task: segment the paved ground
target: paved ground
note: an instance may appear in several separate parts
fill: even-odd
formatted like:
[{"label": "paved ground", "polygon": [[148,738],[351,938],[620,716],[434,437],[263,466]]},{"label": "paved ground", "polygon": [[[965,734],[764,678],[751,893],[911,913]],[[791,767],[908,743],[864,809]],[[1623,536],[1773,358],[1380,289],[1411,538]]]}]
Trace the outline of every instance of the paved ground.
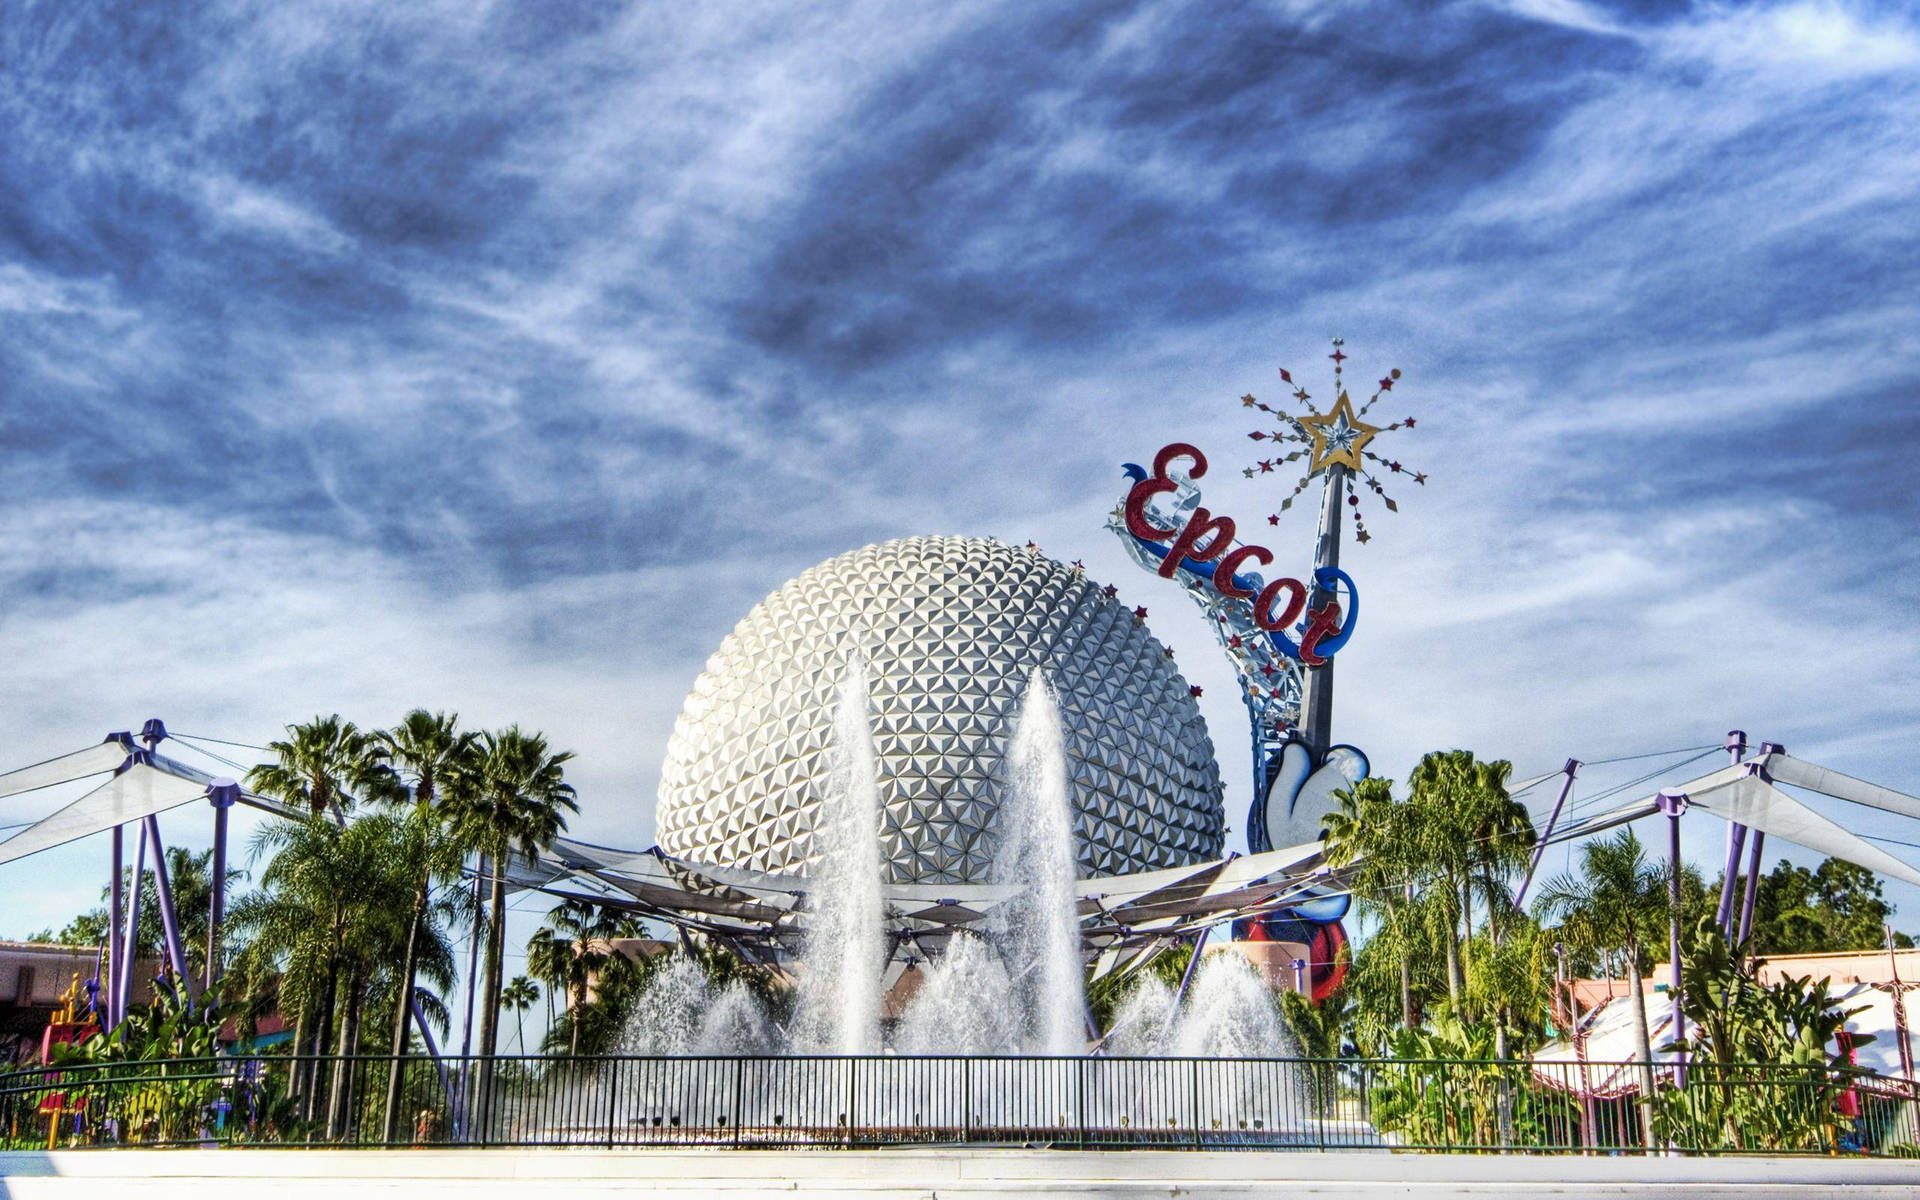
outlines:
[{"label": "paved ground", "polygon": [[1839,1159],[1671,1159],[1402,1155],[1375,1153],[1098,1152],[941,1149],[860,1151],[506,1150],[228,1150],[0,1152],[0,1200],[127,1200],[211,1200],[243,1196],[251,1200],[335,1200],[342,1194],[468,1200],[512,1197],[555,1200],[650,1191],[677,1200],[738,1200],[765,1195],[798,1200],[1027,1200],[1035,1196],[1205,1200],[1403,1197],[1662,1197],[1669,1200],[1715,1197],[1834,1196],[1911,1200],[1920,1193],[1920,1163]]}]

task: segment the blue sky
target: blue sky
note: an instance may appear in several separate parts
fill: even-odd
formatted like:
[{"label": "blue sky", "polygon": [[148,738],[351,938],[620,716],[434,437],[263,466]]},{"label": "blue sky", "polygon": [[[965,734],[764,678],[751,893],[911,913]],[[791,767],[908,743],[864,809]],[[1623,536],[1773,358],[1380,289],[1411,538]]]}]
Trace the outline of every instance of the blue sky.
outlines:
[{"label": "blue sky", "polygon": [[[1101,530],[1126,462],[1185,438],[1229,464],[1252,458],[1238,394],[1278,395],[1277,365],[1324,383],[1326,339],[1338,333],[1365,379],[1398,365],[1396,453],[1433,477],[1349,556],[1369,618],[1342,657],[1337,731],[1400,776],[1423,750],[1464,744],[1534,774],[1582,758],[1709,743],[1736,725],[1840,769],[1916,792],[1916,444],[1920,442],[1920,20],[1898,3],[1274,3],[1256,6],[1069,5],[25,4],[0,39],[0,765],[26,763],[158,714],[180,729],[257,743],[316,711],[382,724],[416,703],[540,727],[577,753],[585,837],[645,845],[662,750],[682,696],[720,636],[762,595],[815,561],[879,538],[931,531],[1028,539],[1120,586],[1199,685],[1240,825],[1245,721],[1199,617]],[[105,849],[86,845],[0,869],[0,935],[57,923],[96,894]],[[1255,520],[1274,500],[1252,482],[1214,479],[1208,502]],[[1297,511],[1266,542],[1304,558],[1313,530]],[[1920,928],[1920,894],[1892,887],[1906,928]],[[20,799],[0,802],[0,825],[38,815]],[[1719,831],[1699,828],[1689,849],[1713,858]]]}]

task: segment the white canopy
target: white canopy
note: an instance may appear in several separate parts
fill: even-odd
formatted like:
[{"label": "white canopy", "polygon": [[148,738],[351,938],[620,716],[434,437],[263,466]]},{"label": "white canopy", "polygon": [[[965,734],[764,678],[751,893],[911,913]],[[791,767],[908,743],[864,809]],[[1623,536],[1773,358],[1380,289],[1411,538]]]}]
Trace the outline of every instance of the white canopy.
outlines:
[{"label": "white canopy", "polygon": [[[1920,817],[1920,800],[1798,760],[1779,752],[1768,752],[1745,762],[1726,766],[1690,782],[1663,789],[1667,795],[1683,795],[1692,807],[1911,884],[1920,885],[1920,871],[1834,822],[1774,786],[1776,781],[1901,814]],[[1551,841],[1558,842],[1586,836],[1659,812],[1659,796],[1655,794],[1555,831]]]},{"label": "white canopy", "polygon": [[[124,742],[111,741],[0,776],[0,795],[54,786],[113,771],[112,777],[77,799],[0,843],[0,865],[207,797],[215,776],[157,753],[131,750]],[[282,804],[242,791],[238,799],[255,807],[282,814],[289,812]]]},{"label": "white canopy", "polygon": [[133,748],[130,743],[111,738],[105,742],[0,775],[0,798],[69,782],[116,769],[126,761]]}]

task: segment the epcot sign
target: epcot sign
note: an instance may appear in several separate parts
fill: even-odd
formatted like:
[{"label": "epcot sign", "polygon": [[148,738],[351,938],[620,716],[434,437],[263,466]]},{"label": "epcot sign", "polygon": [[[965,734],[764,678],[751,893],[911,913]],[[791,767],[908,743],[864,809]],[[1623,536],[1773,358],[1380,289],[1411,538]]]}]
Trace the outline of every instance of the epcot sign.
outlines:
[{"label": "epcot sign", "polygon": [[[1190,443],[1168,443],[1155,456],[1151,474],[1135,464],[1126,464],[1126,473],[1135,480],[1121,508],[1126,530],[1145,551],[1158,558],[1157,574],[1171,580],[1183,572],[1224,600],[1251,602],[1250,620],[1282,654],[1309,667],[1320,666],[1345,645],[1357,621],[1358,602],[1353,580],[1337,567],[1320,567],[1314,573],[1315,590],[1328,598],[1310,609],[1308,584],[1288,575],[1268,581],[1241,568],[1249,562],[1270,566],[1275,555],[1260,545],[1234,543],[1236,524],[1231,516],[1214,516],[1206,507],[1193,504],[1181,524],[1170,528],[1155,523],[1149,505],[1157,495],[1180,492],[1184,483],[1168,474],[1178,459],[1191,461],[1188,480],[1202,478],[1209,467],[1204,453]],[[1336,584],[1345,584],[1352,613],[1342,627],[1340,603],[1332,595]],[[1298,643],[1288,633],[1299,623]]]}]

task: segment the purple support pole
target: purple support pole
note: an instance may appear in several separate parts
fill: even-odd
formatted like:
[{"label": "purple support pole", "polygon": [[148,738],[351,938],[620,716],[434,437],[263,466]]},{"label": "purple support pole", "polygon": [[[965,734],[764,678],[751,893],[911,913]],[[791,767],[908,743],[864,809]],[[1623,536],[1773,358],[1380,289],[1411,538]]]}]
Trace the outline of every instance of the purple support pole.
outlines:
[{"label": "purple support pole", "polygon": [[190,1007],[193,999],[191,979],[189,975],[180,937],[177,911],[173,902],[171,887],[165,861],[165,850],[159,834],[156,816],[150,815],[144,818],[147,834],[151,837],[154,848],[154,876],[168,959],[176,981]]},{"label": "purple support pole", "polygon": [[[1722,890],[1715,920],[1723,933],[1732,934],[1732,904],[1740,866],[1739,858],[1747,830],[1743,824],[1730,823],[1728,828]],[[1736,765],[1743,759],[1747,748],[1747,734],[1741,730],[1730,730],[1724,744],[1730,756],[1730,763]]]},{"label": "purple support pole", "polygon": [[1532,879],[1536,872],[1549,840],[1555,828],[1563,807],[1570,794],[1580,762],[1570,757],[1563,768],[1566,776],[1547,823],[1536,846],[1528,869],[1519,888],[1515,894],[1513,904],[1516,911],[1520,910]]},{"label": "purple support pole", "polygon": [[[1660,794],[1660,802],[1669,819],[1669,904],[1671,1017],[1674,1039],[1685,1038],[1685,1021],[1683,1009],[1680,920],[1681,898],[1681,880],[1680,817],[1685,810],[1687,802],[1685,795]],[[1686,1074],[1686,1055],[1682,1052],[1676,1059],[1678,1081],[1684,1087]]]},{"label": "purple support pole", "polygon": [[1763,830],[1755,829],[1749,848],[1746,878],[1746,890],[1743,898],[1738,940],[1739,944],[1745,944],[1751,935],[1757,893],[1761,879],[1760,872],[1765,834]]},{"label": "purple support pole", "polygon": [[1735,888],[1739,878],[1740,859],[1748,828],[1736,822],[1728,826],[1725,858],[1723,868],[1723,884],[1716,915],[1716,922],[1723,932],[1732,935],[1733,904]]},{"label": "purple support pole", "polygon": [[1309,994],[1306,982],[1307,960],[1303,958],[1294,958],[1291,963],[1294,974],[1294,985],[1295,991],[1303,995]]},{"label": "purple support pole", "polygon": [[111,832],[111,881],[109,945],[112,949],[106,988],[106,1026],[110,1029],[116,1026],[120,1018],[116,999],[119,995],[118,980],[124,965],[120,945],[124,917],[123,900],[124,845],[123,826],[116,825]]},{"label": "purple support pole", "polygon": [[238,799],[239,787],[236,781],[224,778],[215,778],[208,788],[209,801],[214,811],[214,836],[212,852],[212,871],[210,882],[209,920],[204,989],[211,993],[221,975],[221,939],[226,893],[228,818],[229,810]]},{"label": "purple support pole", "polygon": [[147,828],[143,822],[137,844],[128,907],[128,920],[121,948],[122,965],[117,975],[117,986],[115,1024],[125,1020],[130,1009],[133,974],[137,949],[137,938],[147,843]]}]

